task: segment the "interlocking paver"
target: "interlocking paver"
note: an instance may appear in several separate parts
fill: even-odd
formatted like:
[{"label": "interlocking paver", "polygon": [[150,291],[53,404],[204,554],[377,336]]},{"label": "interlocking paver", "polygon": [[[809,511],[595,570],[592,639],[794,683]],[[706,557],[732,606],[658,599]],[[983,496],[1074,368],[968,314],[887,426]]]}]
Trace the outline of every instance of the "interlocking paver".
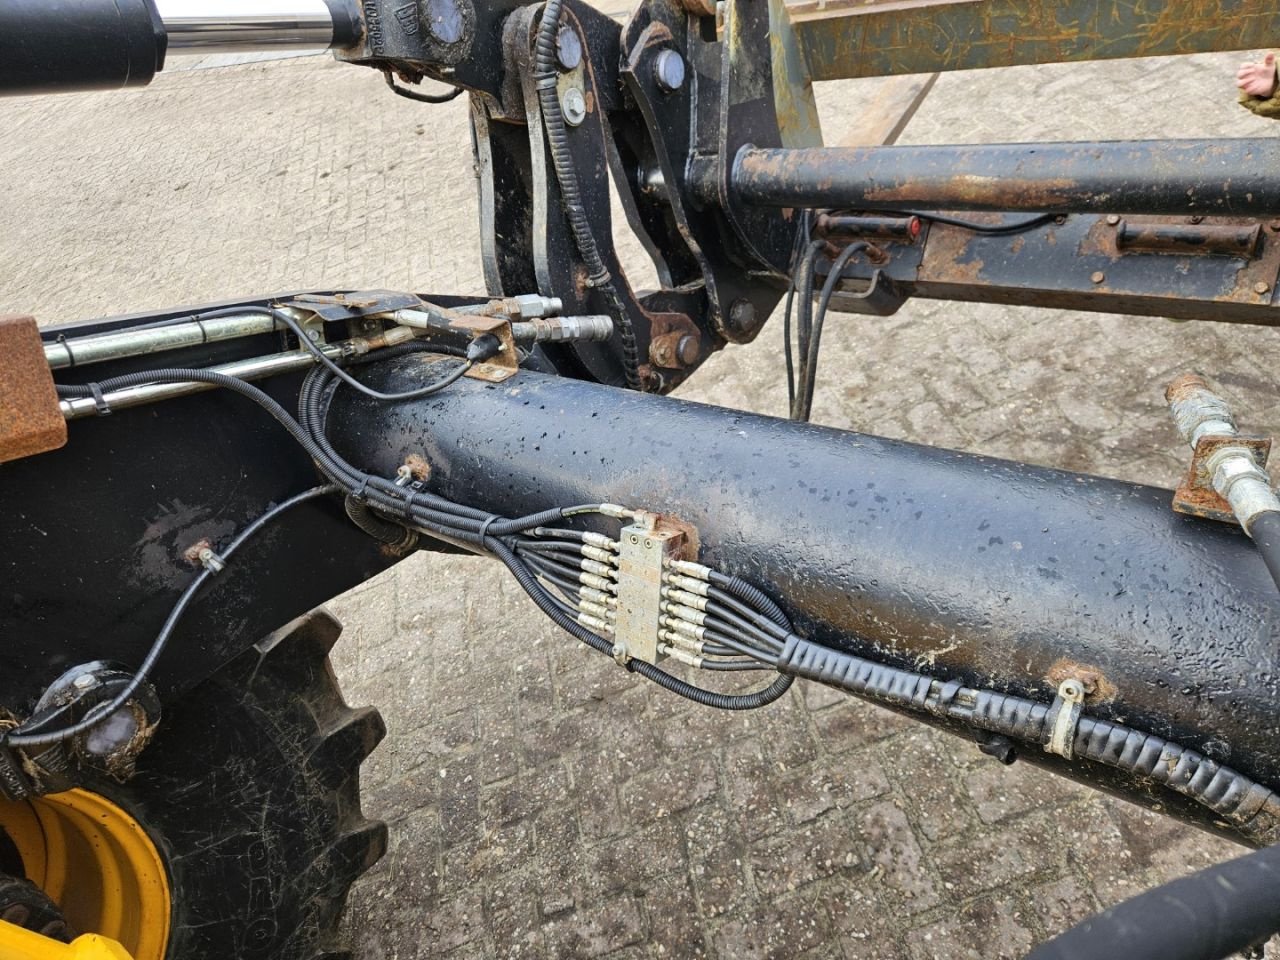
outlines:
[{"label": "interlocking paver", "polygon": [[[333,603],[348,629],[334,656],[352,701],[379,704],[391,734],[366,765],[366,810],[391,820],[392,852],[353,892],[347,927],[361,957],[885,957],[1013,956],[1085,915],[1149,885],[1237,853],[1234,846],[1022,766],[1005,770],[967,744],[819,688],[796,689],[770,711],[752,716],[714,714],[660,693],[559,634],[494,566],[458,557],[418,556]],[[8,226],[0,237],[0,307],[66,320],[267,291],[348,284],[443,292],[483,292],[470,149],[463,104],[430,109],[388,96],[378,74],[319,60],[288,60],[163,75],[147,91],[0,101]],[[1237,395],[1241,416],[1254,430],[1280,433],[1280,404],[1271,399],[1280,343],[1267,329],[912,301],[895,318],[831,318],[813,419],[825,424],[1170,485],[1185,459],[1160,402],[1163,382],[1188,366],[1209,373]],[[1050,66],[943,76],[902,138],[906,142],[1273,134],[1277,129],[1231,104],[1235,55],[1066,67]],[[719,354],[679,393],[690,399],[778,414],[785,406],[779,323],[750,345]],[[831,141],[853,121],[871,85],[861,81],[820,88],[821,115]]]}]

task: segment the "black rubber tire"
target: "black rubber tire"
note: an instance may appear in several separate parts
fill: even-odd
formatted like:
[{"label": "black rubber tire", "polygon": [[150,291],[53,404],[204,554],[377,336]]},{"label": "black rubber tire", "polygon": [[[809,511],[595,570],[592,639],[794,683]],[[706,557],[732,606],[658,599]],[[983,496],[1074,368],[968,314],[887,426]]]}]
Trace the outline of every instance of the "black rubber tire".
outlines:
[{"label": "black rubber tire", "polygon": [[334,960],[349,956],[334,940],[350,884],[381,858],[388,842],[385,824],[363,818],[359,797],[359,765],[386,734],[382,719],[374,708],[350,709],[343,701],[327,656],[342,627],[328,612],[319,609],[276,632],[166,709],[157,734],[140,758],[136,776],[123,785],[103,784],[92,787],[130,813],[151,834],[169,873],[172,906],[169,960]]}]

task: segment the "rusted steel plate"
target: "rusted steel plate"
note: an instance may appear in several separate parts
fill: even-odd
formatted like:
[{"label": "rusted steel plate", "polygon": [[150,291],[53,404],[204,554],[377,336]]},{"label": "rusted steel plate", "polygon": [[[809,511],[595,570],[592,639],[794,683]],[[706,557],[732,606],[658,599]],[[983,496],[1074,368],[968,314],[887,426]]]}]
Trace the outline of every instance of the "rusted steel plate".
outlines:
[{"label": "rusted steel plate", "polygon": [[66,422],[59,407],[51,371],[45,357],[43,345],[35,320],[28,316],[0,316],[0,462],[18,459],[61,447],[67,440]]},{"label": "rusted steel plate", "polygon": [[1242,3],[1237,0],[870,0],[804,0],[789,7],[814,80],[909,74],[1054,62],[1069,62],[1263,48],[1280,45],[1280,8],[1270,3]]}]

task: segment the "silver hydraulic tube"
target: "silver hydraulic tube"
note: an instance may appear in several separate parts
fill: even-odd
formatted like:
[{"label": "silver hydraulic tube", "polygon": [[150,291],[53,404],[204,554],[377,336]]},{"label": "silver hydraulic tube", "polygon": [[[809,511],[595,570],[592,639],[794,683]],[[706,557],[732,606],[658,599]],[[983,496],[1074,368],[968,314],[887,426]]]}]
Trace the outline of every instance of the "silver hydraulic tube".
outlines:
[{"label": "silver hydraulic tube", "polygon": [[247,307],[244,315],[178,322],[169,325],[67,339],[44,344],[45,357],[51,369],[64,369],[203,344],[268,333],[285,327],[267,313],[251,313]]},{"label": "silver hydraulic tube", "polygon": [[321,51],[352,46],[360,37],[359,17],[351,0],[180,0],[154,0],[167,36],[167,53],[207,54],[292,49]]},{"label": "silver hydraulic tube", "polygon": [[[249,381],[309,368],[317,361],[307,350],[298,350],[210,367],[211,371]],[[186,381],[173,383],[156,383],[107,392],[103,396],[106,405],[113,409],[122,409],[215,389],[216,385],[197,381]],[[96,415],[98,408],[94,398],[62,399],[59,404],[65,420],[73,420]],[[321,349],[332,359],[342,356],[344,351],[340,345],[322,345]]]}]

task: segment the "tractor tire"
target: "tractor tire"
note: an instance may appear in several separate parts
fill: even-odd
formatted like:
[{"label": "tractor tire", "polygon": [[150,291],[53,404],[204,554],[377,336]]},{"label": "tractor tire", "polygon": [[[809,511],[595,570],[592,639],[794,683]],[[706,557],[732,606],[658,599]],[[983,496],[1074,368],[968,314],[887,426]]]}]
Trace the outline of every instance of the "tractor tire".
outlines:
[{"label": "tractor tire", "polygon": [[[352,709],[344,703],[327,656],[342,627],[323,609],[304,616],[259,643],[166,709],[154,738],[140,756],[135,776],[125,783],[97,782],[83,785],[129,815],[151,840],[167,875],[170,910],[165,957],[171,960],[333,960],[350,956],[336,942],[336,929],[351,883],[379,860],[386,848],[386,825],[363,818],[359,796],[359,767],[386,733],[380,716],[374,708]],[[82,932],[68,903],[61,902],[70,923]]]}]

